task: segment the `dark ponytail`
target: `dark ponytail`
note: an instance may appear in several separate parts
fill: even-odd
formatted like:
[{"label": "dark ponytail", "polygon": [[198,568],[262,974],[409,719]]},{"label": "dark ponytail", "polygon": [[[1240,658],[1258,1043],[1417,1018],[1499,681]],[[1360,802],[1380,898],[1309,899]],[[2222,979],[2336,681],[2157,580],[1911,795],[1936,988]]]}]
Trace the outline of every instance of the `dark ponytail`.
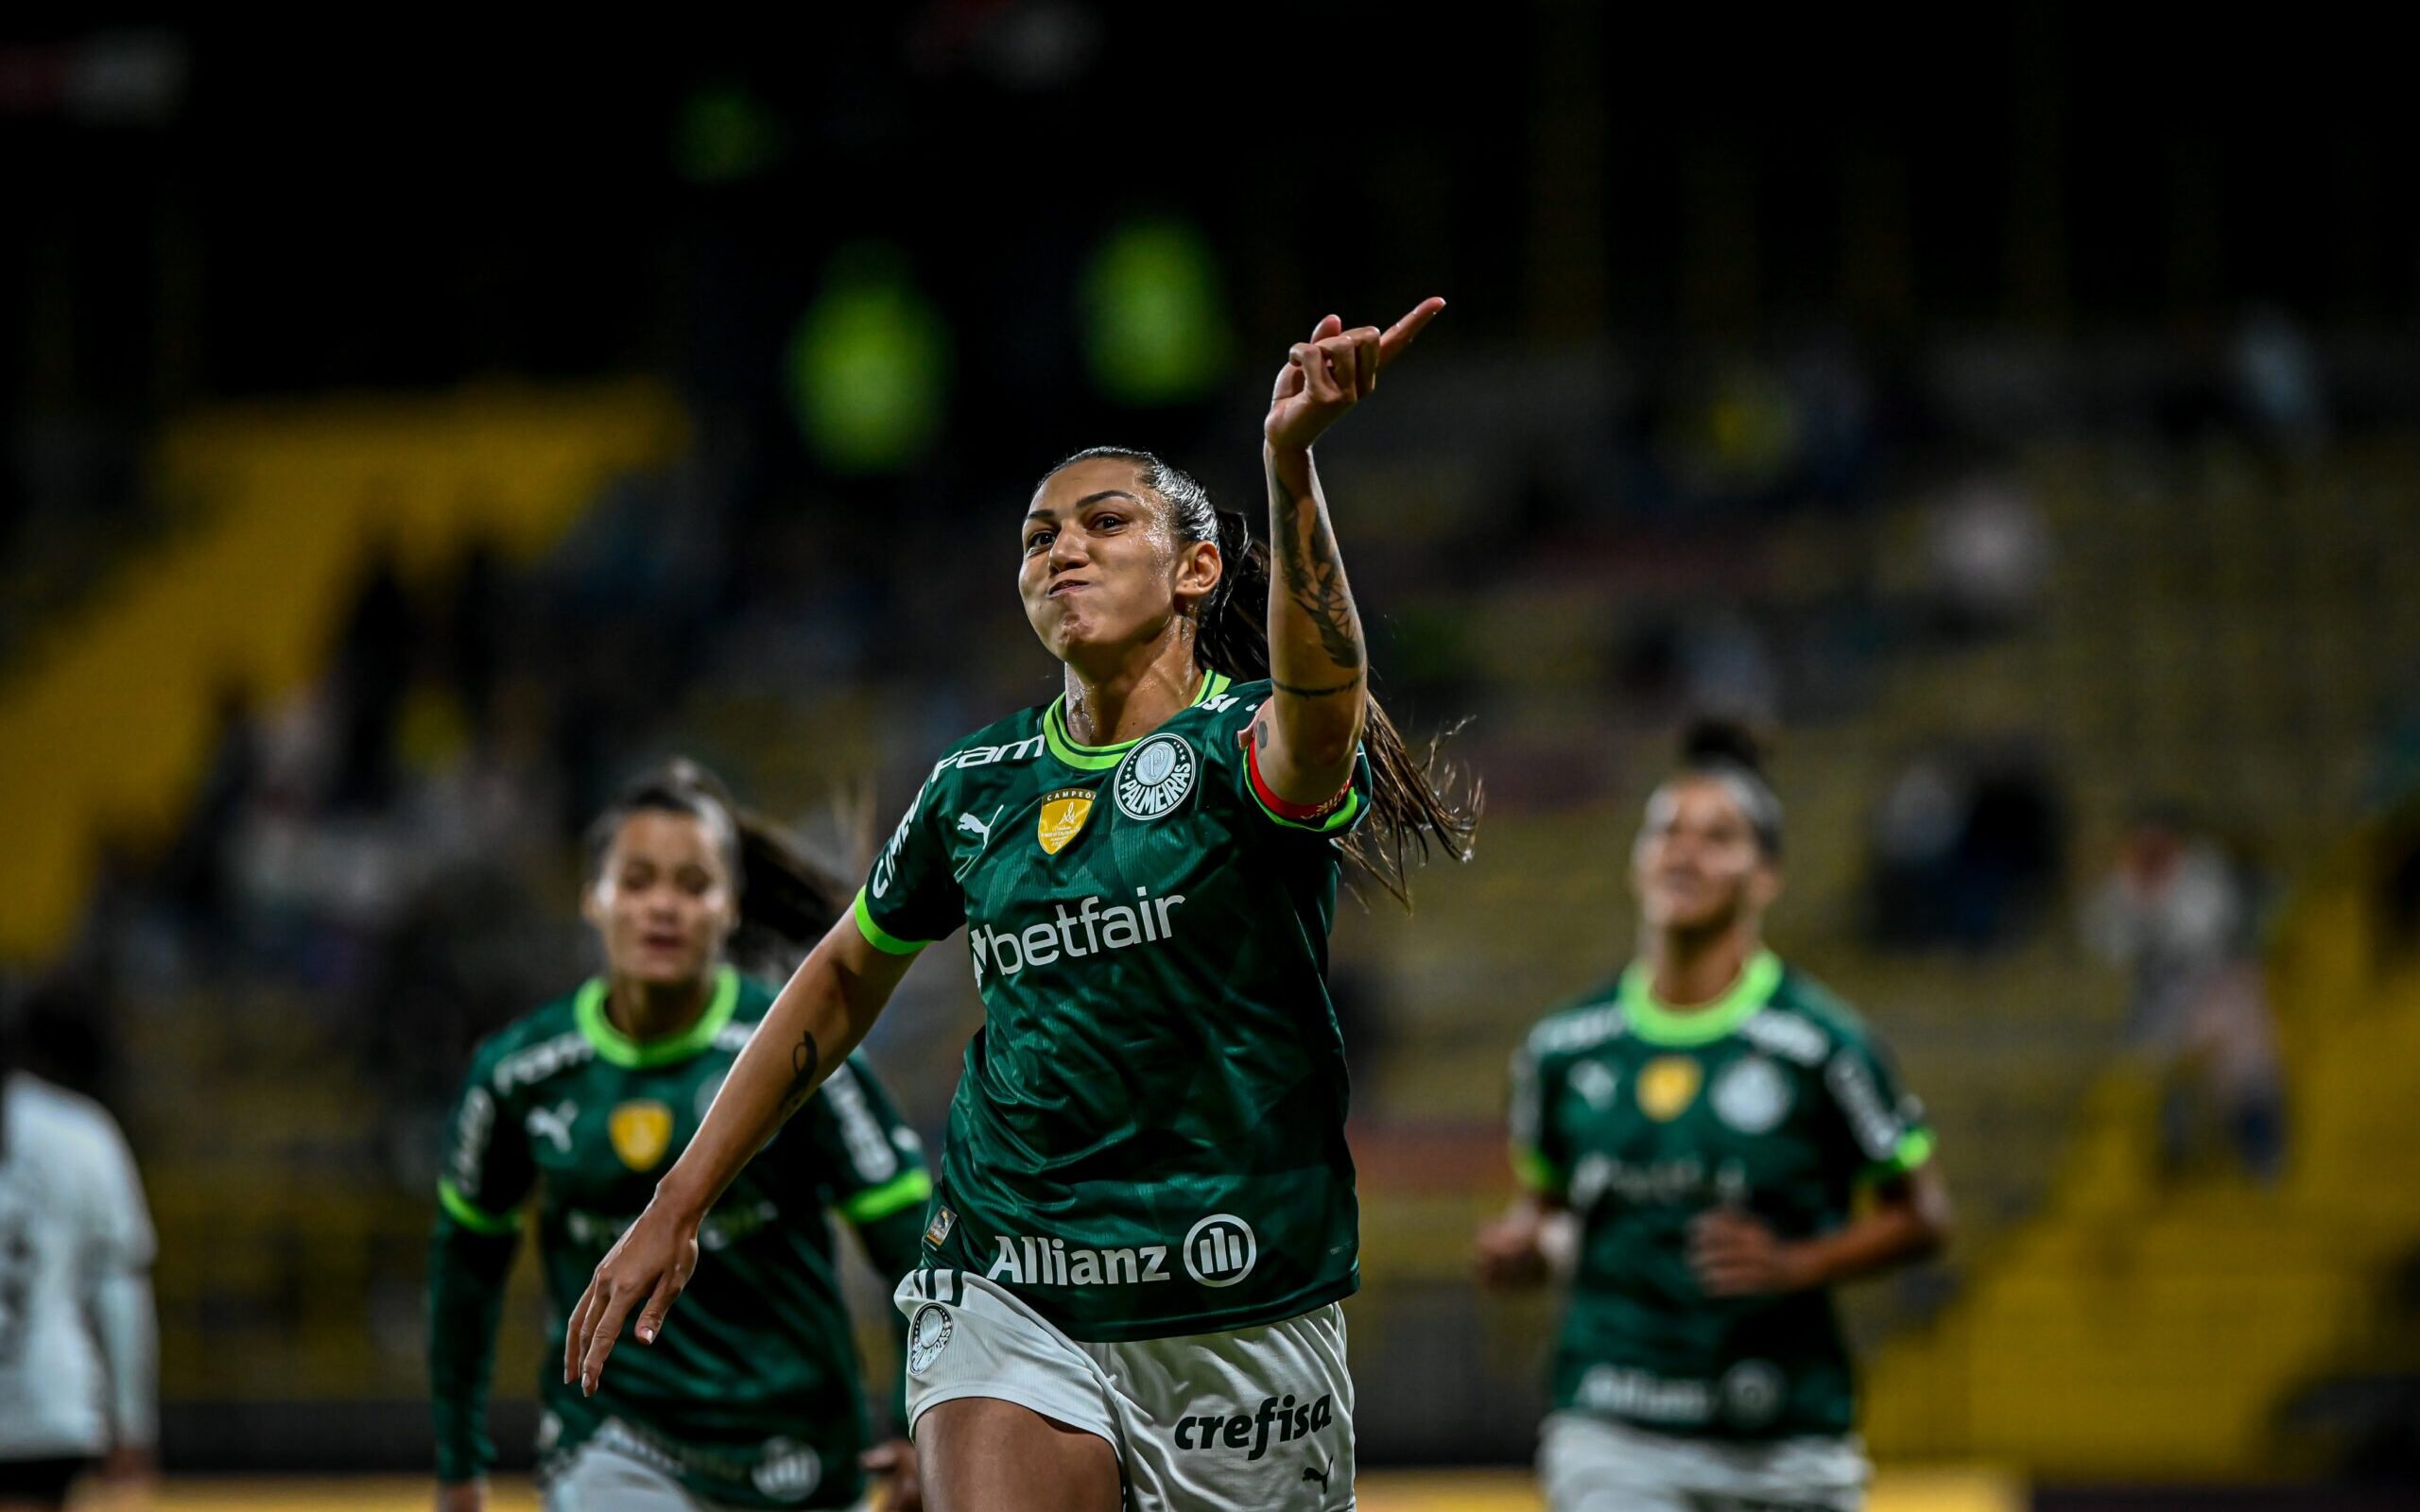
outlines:
[{"label": "dark ponytail", "polygon": [[1746,727],[1729,720],[1708,717],[1696,720],[1683,733],[1681,748],[1681,774],[1712,779],[1728,786],[1768,859],[1777,861],[1783,853],[1783,806],[1765,771],[1762,749],[1755,736]]},{"label": "dark ponytail", "polygon": [[695,817],[712,832],[740,902],[740,919],[727,951],[735,964],[752,974],[783,978],[840,917],[853,893],[840,875],[808,856],[786,832],[761,815],[739,807],[725,784],[707,768],[686,758],[677,758],[629,786],[593,823],[587,834],[587,878],[594,883],[624,822],[638,812],[665,812]]},{"label": "dark ponytail", "polygon": [[[1416,759],[1373,692],[1367,690],[1363,746],[1373,769],[1373,810],[1367,822],[1342,842],[1345,853],[1399,902],[1409,907],[1409,872],[1440,847],[1451,860],[1468,859],[1483,796],[1475,782],[1463,793],[1461,776],[1438,758],[1442,735],[1431,741],[1426,758]],[[1051,471],[1098,457],[1131,460],[1143,472],[1145,484],[1167,503],[1179,539],[1188,543],[1206,541],[1219,545],[1224,567],[1219,582],[1196,609],[1196,657],[1202,664],[1239,681],[1270,677],[1267,617],[1271,568],[1267,546],[1253,539],[1249,522],[1241,512],[1214,508],[1203,487],[1189,474],[1145,450],[1098,446],[1073,454]]]}]

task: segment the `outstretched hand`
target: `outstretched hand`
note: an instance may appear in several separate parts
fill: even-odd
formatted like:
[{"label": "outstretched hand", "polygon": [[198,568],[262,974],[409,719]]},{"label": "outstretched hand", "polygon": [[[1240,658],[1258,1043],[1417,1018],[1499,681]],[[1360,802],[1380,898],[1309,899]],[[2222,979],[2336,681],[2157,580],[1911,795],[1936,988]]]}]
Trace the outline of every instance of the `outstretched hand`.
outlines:
[{"label": "outstretched hand", "polygon": [[1374,391],[1380,370],[1396,358],[1445,305],[1443,299],[1432,297],[1422,301],[1384,333],[1371,325],[1346,331],[1339,316],[1330,315],[1319,321],[1309,340],[1293,346],[1276,380],[1263,435],[1270,445],[1282,449],[1305,450],[1360,399]]},{"label": "outstretched hand", "polygon": [[643,1302],[634,1329],[641,1343],[651,1345],[662,1329],[667,1312],[695,1271],[700,1253],[695,1222],[683,1223],[652,1202],[600,1261],[572,1313],[566,1333],[563,1380],[567,1385],[577,1381],[584,1396],[594,1394],[631,1310]]},{"label": "outstretched hand", "polygon": [[1475,1272],[1482,1287],[1514,1290],[1539,1285],[1548,1279],[1549,1267],[1542,1239],[1540,1214],[1526,1208],[1518,1208],[1483,1226],[1477,1234],[1472,1254]]}]

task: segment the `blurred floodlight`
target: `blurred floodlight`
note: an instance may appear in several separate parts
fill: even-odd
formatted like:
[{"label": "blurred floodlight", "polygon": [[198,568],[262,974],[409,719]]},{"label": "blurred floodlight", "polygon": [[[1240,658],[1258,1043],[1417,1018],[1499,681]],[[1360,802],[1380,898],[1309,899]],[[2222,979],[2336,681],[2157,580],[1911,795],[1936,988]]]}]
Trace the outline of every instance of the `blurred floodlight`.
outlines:
[{"label": "blurred floodlight", "polygon": [[1203,397],[1219,380],[1228,362],[1230,340],[1214,254],[1205,237],[1187,221],[1152,217],[1129,221],[1109,234],[1087,271],[1082,288],[1087,360],[1095,384],[1108,396],[1123,404],[1146,406],[1184,403]]},{"label": "blurred floodlight", "polygon": [[942,418],[950,360],[948,329],[936,305],[914,286],[904,257],[888,246],[859,245],[835,254],[821,286],[800,324],[788,352],[790,388],[802,432],[817,459],[838,474],[868,475],[895,472],[913,462],[929,444]]}]

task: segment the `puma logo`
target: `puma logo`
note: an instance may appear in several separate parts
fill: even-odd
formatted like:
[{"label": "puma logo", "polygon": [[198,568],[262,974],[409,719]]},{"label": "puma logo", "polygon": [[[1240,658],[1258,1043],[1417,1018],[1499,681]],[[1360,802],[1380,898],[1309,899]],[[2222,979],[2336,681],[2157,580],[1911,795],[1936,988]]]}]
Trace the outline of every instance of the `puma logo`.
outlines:
[{"label": "puma logo", "polygon": [[1324,1493],[1329,1487],[1329,1478],[1333,1469],[1332,1462],[1316,1469],[1304,1468],[1301,1479],[1306,1482],[1315,1481],[1322,1486]]},{"label": "puma logo", "polygon": [[[962,813],[958,818],[959,830],[974,834],[980,842],[988,843],[990,822],[977,819],[971,813]],[[993,818],[996,819],[997,809]]]},{"label": "puma logo", "polygon": [[577,1114],[577,1105],[570,1101],[565,1101],[551,1108],[541,1107],[531,1108],[526,1116],[526,1125],[531,1137],[544,1136],[550,1140],[559,1153],[567,1153],[571,1147],[571,1125]]}]

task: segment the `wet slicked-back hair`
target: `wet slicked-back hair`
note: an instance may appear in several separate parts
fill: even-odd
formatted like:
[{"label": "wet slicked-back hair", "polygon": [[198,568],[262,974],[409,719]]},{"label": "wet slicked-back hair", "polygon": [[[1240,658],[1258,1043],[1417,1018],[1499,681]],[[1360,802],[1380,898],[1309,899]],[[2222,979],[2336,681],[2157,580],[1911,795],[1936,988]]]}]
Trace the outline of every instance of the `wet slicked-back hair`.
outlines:
[{"label": "wet slicked-back hair", "polygon": [[[1156,455],[1140,449],[1104,446],[1081,450],[1058,462],[1051,474],[1082,461],[1120,459],[1135,465],[1146,487],[1167,503],[1179,541],[1215,543],[1224,567],[1219,583],[1196,609],[1195,654],[1200,663],[1237,680],[1256,680],[1271,676],[1266,615],[1271,568],[1267,548],[1254,540],[1243,513],[1216,508],[1199,480]],[[1340,843],[1346,855],[1409,907],[1409,873],[1436,849],[1456,861],[1468,859],[1481,804],[1480,789],[1441,762],[1434,739],[1425,759],[1415,759],[1377,698],[1365,683],[1366,716],[1363,746],[1373,771],[1372,813],[1366,824]]]}]

